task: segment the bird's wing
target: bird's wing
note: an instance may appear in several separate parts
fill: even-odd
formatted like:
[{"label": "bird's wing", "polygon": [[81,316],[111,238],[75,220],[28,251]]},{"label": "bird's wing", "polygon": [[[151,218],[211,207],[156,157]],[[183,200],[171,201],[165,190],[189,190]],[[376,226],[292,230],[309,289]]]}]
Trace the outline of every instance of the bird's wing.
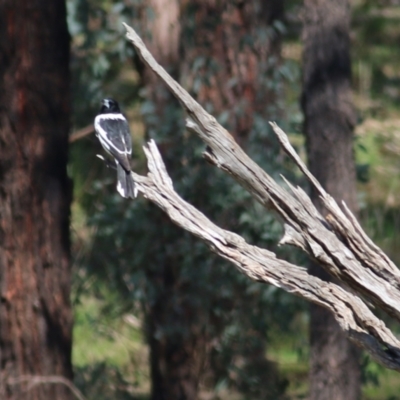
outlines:
[{"label": "bird's wing", "polygon": [[129,159],[132,152],[132,141],[128,124],[125,118],[121,115],[122,118],[107,118],[102,115],[98,115],[95,120],[95,129],[98,137],[104,149],[110,153],[121,165],[127,172],[131,170]]}]

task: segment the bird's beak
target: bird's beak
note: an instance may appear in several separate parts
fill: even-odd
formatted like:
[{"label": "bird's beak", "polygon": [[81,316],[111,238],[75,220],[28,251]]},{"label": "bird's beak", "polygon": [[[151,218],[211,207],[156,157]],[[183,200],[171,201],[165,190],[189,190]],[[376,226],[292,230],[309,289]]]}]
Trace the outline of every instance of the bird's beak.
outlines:
[{"label": "bird's beak", "polygon": [[109,101],[107,99],[103,99],[101,103],[102,105],[107,107],[108,109],[109,105]]}]

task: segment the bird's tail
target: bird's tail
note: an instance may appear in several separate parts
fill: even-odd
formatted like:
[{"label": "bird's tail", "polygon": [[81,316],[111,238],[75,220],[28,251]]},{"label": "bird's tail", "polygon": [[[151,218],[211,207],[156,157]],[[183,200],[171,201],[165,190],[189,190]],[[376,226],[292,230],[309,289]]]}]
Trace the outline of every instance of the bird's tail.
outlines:
[{"label": "bird's tail", "polygon": [[136,198],[138,192],[134,182],[130,173],[130,172],[125,171],[125,170],[118,162],[117,165],[117,177],[118,181],[117,186],[117,190],[123,198]]}]

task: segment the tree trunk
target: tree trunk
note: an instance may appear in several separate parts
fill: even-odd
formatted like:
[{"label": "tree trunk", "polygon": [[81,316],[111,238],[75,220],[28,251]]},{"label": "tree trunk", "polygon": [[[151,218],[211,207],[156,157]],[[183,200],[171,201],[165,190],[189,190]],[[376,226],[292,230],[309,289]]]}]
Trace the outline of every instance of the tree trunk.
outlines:
[{"label": "tree trunk", "polygon": [[[155,220],[160,219],[159,225],[164,227],[157,238],[163,248],[159,253],[164,255],[150,261],[145,273],[152,288],[151,300],[146,306],[146,335],[150,348],[151,400],[193,400],[197,398],[199,378],[203,358],[200,354],[205,347],[199,343],[202,339],[202,334],[192,332],[198,325],[191,303],[185,300],[187,295],[181,285],[179,249],[171,253],[165,254],[165,246],[177,246],[181,233],[174,225],[156,210],[151,214]],[[179,56],[180,36],[180,9],[178,0],[151,0],[148,5],[152,10],[150,18],[147,9],[141,19],[143,32],[149,47],[156,58],[173,76],[178,77],[181,61]],[[147,100],[151,101],[154,110],[150,119],[145,121],[147,132],[151,135],[152,130],[159,130],[160,120],[164,124],[162,128],[167,129],[167,145],[164,149],[169,166],[180,164],[181,158],[168,153],[168,144],[179,142],[181,137],[179,124],[171,121],[171,116],[179,109],[179,104],[151,71],[140,69],[143,85],[146,89]]]},{"label": "tree trunk", "polygon": [[[279,66],[281,40],[280,36],[272,27],[274,21],[283,20],[284,0],[242,1],[232,2],[228,0],[217,1],[211,0],[191,0],[188,22],[195,21],[192,34],[184,45],[186,70],[183,72],[187,81],[192,82],[192,90],[200,103],[207,106],[209,111],[218,118],[224,115],[224,123],[241,146],[246,146],[246,142],[254,126],[254,119],[257,114],[264,116],[268,106],[274,104],[276,96],[276,88],[271,89],[272,71]],[[194,65],[203,59],[204,67],[195,69]],[[203,84],[195,89],[196,81],[198,82],[201,77]]]},{"label": "tree trunk", "polygon": [[[353,130],[355,123],[355,113],[351,98],[351,73],[349,32],[350,28],[350,8],[348,0],[305,0],[303,38],[304,42],[303,65],[303,88],[302,105],[305,117],[305,128],[307,148],[310,170],[329,193],[338,201],[344,200],[353,212],[357,213],[356,178],[353,151]],[[359,352],[345,337],[330,312],[312,304],[310,324],[311,357],[310,382],[310,400],[317,400],[354,400],[360,397],[360,379]],[[311,273],[328,281],[328,276],[320,267],[314,264],[310,268]],[[312,198],[317,207],[323,212],[317,192],[313,191]]]},{"label": "tree trunk", "polygon": [[[228,124],[236,139],[244,145],[252,130],[255,114],[264,115],[266,104],[272,104],[273,96],[266,83],[265,65],[274,48],[275,55],[279,53],[279,41],[275,37],[270,41],[247,44],[246,38],[256,36],[256,29],[268,29],[283,8],[280,1],[242,3],[232,4],[228,1],[194,0],[183,2],[176,0],[153,0],[149,3],[153,13],[144,12],[142,17],[143,35],[153,55],[172,75],[185,81],[186,85],[195,92],[198,101],[211,107],[216,116],[229,112]],[[195,299],[201,296],[196,282],[192,282],[185,274],[181,252],[182,234],[161,216],[165,232],[164,245],[172,248],[152,271],[150,266],[146,272],[153,289],[153,299],[147,306],[147,337],[149,342],[152,383],[152,400],[197,399],[199,382],[210,347],[210,339],[204,329],[205,321],[210,322],[210,310]],[[181,133],[183,128],[172,121],[171,116],[180,110],[179,104],[150,71],[140,69],[147,96],[152,106],[152,114],[146,122],[148,132],[168,130],[162,140],[161,148],[169,170],[181,170],[187,156],[179,150],[185,138]],[[248,357],[254,365],[266,365],[264,345]],[[206,202],[204,194],[191,192],[195,202]],[[193,67],[201,58],[204,63],[200,68]],[[229,225],[235,222],[231,219],[224,222]],[[163,241],[161,230],[157,241]],[[158,213],[153,213],[153,218],[157,218]],[[202,83],[197,88],[195,82]]]},{"label": "tree trunk", "polygon": [[69,114],[69,37],[67,29],[65,3],[61,0],[46,1],[0,0],[0,7],[0,185],[0,293],[1,297],[0,316],[0,356],[1,362],[0,399],[72,399],[71,393],[65,386],[58,384],[40,384],[30,388],[28,376],[59,376],[72,379],[71,352],[71,339],[72,317],[70,303],[70,271],[69,212],[71,189],[66,170],[68,146]]},{"label": "tree trunk", "polygon": [[[281,1],[273,0],[266,2],[237,3],[193,0],[182,2],[180,11],[177,0],[151,0],[152,18],[148,19],[148,13],[144,13],[142,20],[145,24],[144,35],[155,58],[175,77],[181,77],[196,95],[198,101],[211,107],[215,115],[230,113],[226,120],[235,137],[243,145],[252,131],[255,114],[264,115],[266,105],[273,102],[274,97],[267,84],[265,65],[270,54],[279,55],[280,42],[275,35],[269,41],[245,42],[248,37],[259,37],[257,30],[268,30],[276,19],[282,17],[283,6]],[[196,286],[188,283],[182,284],[187,278],[183,277],[177,250],[158,264],[157,272],[151,271],[147,277],[157,288],[157,299],[148,306],[147,333],[151,351],[152,400],[175,399],[196,399],[199,381],[209,347],[208,338],[202,327],[203,320],[209,320],[210,310],[195,306],[190,297],[200,294],[188,293],[187,287]],[[141,71],[148,98],[152,101],[157,126],[160,121],[165,121],[164,128],[169,127],[165,146],[171,145],[169,149],[161,145],[169,169],[174,171],[174,165],[181,170],[182,154],[171,153],[172,143],[177,143],[177,148],[183,139],[178,133],[182,127],[170,125],[175,101],[150,71]],[[262,345],[251,357],[251,365],[265,363],[265,349]],[[180,232],[170,235],[164,239],[172,246],[180,246]],[[148,132],[160,128],[152,125],[154,116],[147,125]],[[200,68],[193,67],[201,58],[205,64]],[[195,202],[201,202],[202,196],[196,196]],[[176,325],[176,320],[180,320],[180,330]],[[197,88],[195,82],[202,83]],[[233,224],[230,219],[225,224]]]},{"label": "tree trunk", "polygon": [[[189,315],[193,308],[189,305],[183,305],[180,310],[174,309],[174,301],[165,296],[169,289],[172,298],[176,298],[173,293],[174,288],[166,284],[157,301],[151,305],[147,320],[148,337],[150,349],[150,367],[152,379],[152,400],[184,400],[197,399],[200,374],[203,366],[205,345],[202,332],[193,332],[192,329],[198,326]],[[184,328],[176,326],[180,318]],[[172,331],[160,335],[164,328]],[[177,281],[172,282],[177,290]]]}]

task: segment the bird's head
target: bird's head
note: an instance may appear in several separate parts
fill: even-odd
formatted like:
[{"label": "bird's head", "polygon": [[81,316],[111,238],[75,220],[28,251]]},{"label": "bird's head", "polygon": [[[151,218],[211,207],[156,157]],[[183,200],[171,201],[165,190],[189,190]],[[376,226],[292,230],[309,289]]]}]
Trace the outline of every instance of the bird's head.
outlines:
[{"label": "bird's head", "polygon": [[118,102],[111,98],[106,98],[102,100],[101,105],[100,113],[120,113],[120,110]]}]

